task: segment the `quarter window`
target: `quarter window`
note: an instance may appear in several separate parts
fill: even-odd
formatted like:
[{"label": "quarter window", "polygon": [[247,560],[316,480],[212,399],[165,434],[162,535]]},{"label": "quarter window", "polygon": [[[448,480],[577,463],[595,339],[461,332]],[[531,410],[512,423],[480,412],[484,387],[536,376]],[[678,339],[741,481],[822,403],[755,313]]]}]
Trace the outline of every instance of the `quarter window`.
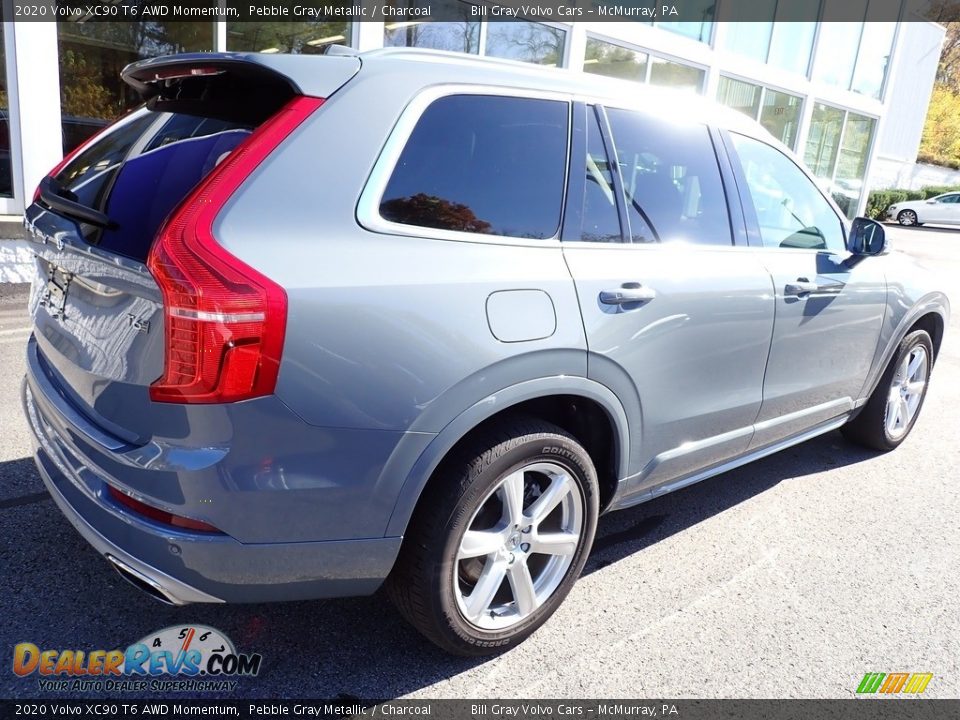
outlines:
[{"label": "quarter window", "polygon": [[616,201],[616,194],[611,167],[606,153],[595,110],[591,106],[588,113],[587,151],[586,156],[586,172],[583,203],[581,240],[592,242],[620,242],[622,238],[621,229]]},{"label": "quarter window", "polygon": [[763,245],[776,248],[802,248],[842,252],[845,247],[844,232],[838,215],[815,185],[791,159],[770,145],[735,133],[730,133],[745,176],[750,198],[755,209]]},{"label": "quarter window", "polygon": [[732,237],[724,190],[714,149],[706,126],[698,124],[668,123],[643,114],[624,110],[610,109],[608,115],[623,180],[633,242],[647,242],[657,238],[662,242],[683,241],[705,244],[731,245]]},{"label": "quarter window", "polygon": [[398,161],[379,205],[382,218],[402,224],[471,233],[542,239],[555,236],[559,226],[565,172],[568,134],[568,103],[550,100],[474,95],[453,95],[436,100],[423,112]]}]

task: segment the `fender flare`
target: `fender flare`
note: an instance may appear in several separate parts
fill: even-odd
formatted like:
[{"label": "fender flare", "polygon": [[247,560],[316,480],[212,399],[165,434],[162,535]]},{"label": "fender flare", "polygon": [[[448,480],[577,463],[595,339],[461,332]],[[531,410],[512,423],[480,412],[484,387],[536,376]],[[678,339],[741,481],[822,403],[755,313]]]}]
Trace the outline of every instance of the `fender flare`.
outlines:
[{"label": "fender flare", "polygon": [[876,388],[893,355],[913,325],[923,316],[933,313],[939,315],[944,325],[944,333],[949,325],[949,301],[943,293],[937,292],[926,297],[915,305],[901,319],[896,328],[891,334],[890,339],[884,349],[879,361],[875,363],[871,372],[864,384],[857,402],[858,409],[866,404]]},{"label": "fender flare", "polygon": [[386,528],[386,536],[394,537],[403,535],[426,484],[441,461],[457,443],[479,424],[505,409],[526,401],[556,395],[578,395],[597,402],[606,412],[614,429],[616,466],[619,480],[627,477],[630,448],[627,416],[621,403],[609,388],[585,377],[573,376],[556,376],[520,382],[489,395],[463,411],[440,431],[420,454],[407,473]]}]

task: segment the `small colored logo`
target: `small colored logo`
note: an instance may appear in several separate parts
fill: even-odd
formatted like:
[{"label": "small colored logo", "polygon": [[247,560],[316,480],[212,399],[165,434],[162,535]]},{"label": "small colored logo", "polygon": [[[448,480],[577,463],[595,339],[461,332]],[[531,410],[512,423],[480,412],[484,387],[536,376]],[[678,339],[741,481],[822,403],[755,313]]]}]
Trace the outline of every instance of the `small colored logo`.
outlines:
[{"label": "small colored logo", "polygon": [[[22,678],[37,673],[44,690],[130,690],[159,689],[159,685],[153,682],[147,687],[147,681],[164,676],[181,676],[191,682],[165,687],[173,690],[234,689],[236,683],[231,680],[238,676],[257,676],[262,660],[262,655],[238,653],[230,639],[214,628],[201,625],[172,626],[151,634],[121,650],[105,650],[41,649],[33,643],[23,642],[14,647],[13,672]],[[75,683],[80,680],[84,681],[82,686]]]},{"label": "small colored logo", "polygon": [[922,694],[933,677],[932,673],[866,673],[856,691],[857,694]]}]

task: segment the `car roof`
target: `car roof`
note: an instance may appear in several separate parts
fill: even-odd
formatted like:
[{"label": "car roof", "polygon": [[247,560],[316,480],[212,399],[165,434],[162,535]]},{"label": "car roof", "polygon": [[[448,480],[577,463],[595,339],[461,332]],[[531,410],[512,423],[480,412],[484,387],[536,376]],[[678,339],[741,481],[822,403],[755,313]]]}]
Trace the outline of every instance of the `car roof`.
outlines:
[{"label": "car roof", "polygon": [[692,92],[582,72],[505,59],[483,57],[461,53],[415,48],[383,48],[358,54],[365,70],[396,68],[411,72],[418,68],[421,74],[430,75],[433,82],[439,76],[446,76],[446,82],[480,83],[503,87],[570,94],[586,100],[651,112],[677,120],[699,122],[735,131],[781,145],[761,125],[742,113]]}]

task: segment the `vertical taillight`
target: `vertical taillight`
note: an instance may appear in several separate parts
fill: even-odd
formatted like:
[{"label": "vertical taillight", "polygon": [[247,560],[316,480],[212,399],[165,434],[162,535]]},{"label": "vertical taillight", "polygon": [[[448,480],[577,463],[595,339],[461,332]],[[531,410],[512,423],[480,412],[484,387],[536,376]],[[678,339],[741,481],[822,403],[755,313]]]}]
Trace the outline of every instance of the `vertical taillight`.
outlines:
[{"label": "vertical taillight", "polygon": [[197,186],[171,214],[159,232],[146,262],[162,293],[165,325],[165,374],[150,387],[151,399],[161,402],[190,403],[230,402],[271,394],[275,388],[284,341],[287,305],[285,290],[226,251],[211,234],[214,220],[229,198],[271,152],[324,101],[318,98],[296,97],[247,138]]}]

